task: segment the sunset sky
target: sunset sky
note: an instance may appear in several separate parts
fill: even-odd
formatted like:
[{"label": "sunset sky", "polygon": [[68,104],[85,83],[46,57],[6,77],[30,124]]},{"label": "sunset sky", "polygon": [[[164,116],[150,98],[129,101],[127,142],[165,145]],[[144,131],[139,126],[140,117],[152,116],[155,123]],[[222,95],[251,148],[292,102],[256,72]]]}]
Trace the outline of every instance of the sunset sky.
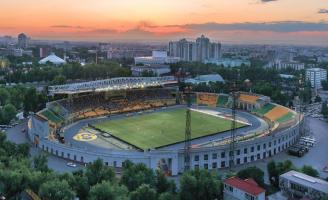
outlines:
[{"label": "sunset sky", "polygon": [[19,32],[24,32],[34,39],[86,40],[91,41],[164,41],[183,37],[192,38],[204,33],[214,40],[218,40],[227,43],[268,43],[309,44],[328,45],[328,0],[322,0],[0,0],[0,36],[7,35],[16,36]]}]

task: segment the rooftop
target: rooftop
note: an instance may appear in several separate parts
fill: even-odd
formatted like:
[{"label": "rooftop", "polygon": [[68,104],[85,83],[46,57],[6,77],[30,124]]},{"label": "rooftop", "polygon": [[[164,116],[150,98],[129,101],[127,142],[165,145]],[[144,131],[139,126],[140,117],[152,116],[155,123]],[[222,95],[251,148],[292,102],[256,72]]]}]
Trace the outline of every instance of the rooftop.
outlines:
[{"label": "rooftop", "polygon": [[319,68],[310,68],[306,70],[310,71],[327,71],[325,69]]},{"label": "rooftop", "polygon": [[262,193],[266,191],[258,185],[252,178],[243,180],[237,177],[232,177],[225,180],[224,179],[224,183],[231,186],[235,188],[237,188],[245,192],[254,196],[257,196]]},{"label": "rooftop", "polygon": [[53,53],[48,56],[44,58],[39,61],[39,64],[46,64],[48,62],[58,65],[56,64],[64,64],[67,62],[61,58],[57,56]]},{"label": "rooftop", "polygon": [[294,182],[307,187],[315,189],[315,190],[323,192],[328,194],[328,182],[321,179],[310,176],[303,173],[292,170],[290,171],[285,173],[279,176],[289,180],[290,181]]}]

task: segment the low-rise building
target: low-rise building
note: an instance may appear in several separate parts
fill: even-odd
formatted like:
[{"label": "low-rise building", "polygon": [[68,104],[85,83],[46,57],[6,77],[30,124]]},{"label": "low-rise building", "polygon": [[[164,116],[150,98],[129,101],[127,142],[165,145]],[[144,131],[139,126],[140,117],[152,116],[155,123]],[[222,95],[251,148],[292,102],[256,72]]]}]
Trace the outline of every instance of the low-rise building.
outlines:
[{"label": "low-rise building", "polygon": [[135,62],[136,65],[141,64],[145,65],[160,64],[165,64],[176,63],[180,61],[180,58],[178,57],[173,57],[167,56],[167,52],[165,51],[153,51],[152,54],[152,56],[136,57],[134,58]]},{"label": "low-rise building", "polygon": [[227,59],[211,59],[205,60],[204,64],[212,64],[221,65],[225,67],[238,67],[243,65],[250,66],[251,64],[249,60],[239,59],[231,59],[225,58]]},{"label": "low-rise building", "polygon": [[159,64],[154,64],[150,65],[134,66],[131,67],[132,75],[135,76],[141,76],[143,72],[151,72],[155,75],[159,76],[163,74],[166,74],[171,72],[170,67],[169,65]]},{"label": "low-rise building", "polygon": [[268,68],[270,68],[283,69],[290,68],[294,70],[303,70],[305,68],[305,64],[303,63],[302,63],[295,61],[286,61],[276,60],[273,62],[269,62],[267,65]]},{"label": "low-rise building", "polygon": [[225,82],[221,75],[217,74],[209,74],[207,75],[200,75],[194,78],[187,79],[183,82],[187,83],[196,84],[205,83],[207,84],[211,82],[220,82],[224,83]]},{"label": "low-rise building", "polygon": [[323,197],[328,197],[328,182],[321,179],[310,176],[307,175],[293,170],[290,171],[285,173],[279,176],[279,186],[283,193],[287,196],[292,199],[296,199],[307,198],[313,200],[319,200]]},{"label": "low-rise building", "polygon": [[232,177],[225,180],[224,181],[224,200],[265,200],[265,190],[258,185],[253,179],[246,179],[244,180],[237,177]]}]

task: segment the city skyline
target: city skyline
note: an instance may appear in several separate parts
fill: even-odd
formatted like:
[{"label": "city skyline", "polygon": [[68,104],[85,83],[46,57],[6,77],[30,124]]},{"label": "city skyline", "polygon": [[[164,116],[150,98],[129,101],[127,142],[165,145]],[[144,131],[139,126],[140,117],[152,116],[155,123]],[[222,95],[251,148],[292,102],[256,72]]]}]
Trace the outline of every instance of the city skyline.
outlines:
[{"label": "city skyline", "polygon": [[202,0],[182,0],[178,1],[166,0],[151,1],[147,0],[128,0],[114,1],[100,0],[96,2],[90,0],[78,1],[79,0],[69,1],[59,0],[55,2],[47,0],[43,1],[35,0],[28,1],[16,0],[3,0],[0,9],[0,36],[9,35],[17,35],[22,32],[35,39],[75,40],[88,41],[137,41],[141,42],[150,41],[165,42],[183,37],[192,38],[204,34],[216,41],[221,41],[225,43],[292,44],[328,45],[328,6],[325,0],[276,0],[224,0],[218,1]]}]

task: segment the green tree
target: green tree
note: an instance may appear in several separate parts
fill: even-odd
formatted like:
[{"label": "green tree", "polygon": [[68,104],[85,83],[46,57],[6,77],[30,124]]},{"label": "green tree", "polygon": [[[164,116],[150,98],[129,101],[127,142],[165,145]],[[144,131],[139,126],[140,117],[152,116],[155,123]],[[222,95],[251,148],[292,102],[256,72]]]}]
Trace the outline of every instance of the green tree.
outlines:
[{"label": "green tree", "polygon": [[279,187],[279,176],[284,173],[289,171],[295,168],[290,160],[287,160],[283,162],[279,162],[277,163],[273,160],[272,160],[268,163],[267,168],[269,176],[270,183],[277,188]]},{"label": "green tree", "polygon": [[0,122],[4,124],[9,124],[10,121],[16,117],[17,111],[15,107],[11,104],[6,104],[1,110],[1,117]]},{"label": "green tree", "polygon": [[10,93],[4,88],[0,88],[0,106],[3,106],[8,103],[10,97]]},{"label": "green tree", "polygon": [[191,171],[184,173],[180,179],[180,199],[183,200],[196,200],[201,199],[205,200],[220,199],[222,198],[221,192],[222,190],[222,183],[218,176],[215,174],[213,174],[206,170],[193,170],[195,171]]},{"label": "green tree", "polygon": [[328,110],[327,101],[326,101],[322,103],[322,107],[321,112],[325,118],[328,118]]},{"label": "green tree", "polygon": [[48,161],[47,154],[45,153],[41,153],[37,155],[33,158],[34,168],[39,171],[44,172],[48,172],[51,170],[48,167]]},{"label": "green tree", "polygon": [[143,184],[147,184],[153,187],[155,183],[155,176],[153,170],[152,170],[148,168],[143,164],[141,163],[137,164],[133,164],[129,163],[131,164],[127,164],[127,167],[123,169],[123,171],[121,179],[121,183],[125,185],[129,190],[130,191],[132,191],[139,187],[139,186]]},{"label": "green tree", "polygon": [[143,184],[139,186],[135,191],[131,192],[130,196],[130,200],[156,200],[156,192],[155,190],[151,188],[152,187],[146,184]]},{"label": "green tree", "polygon": [[307,165],[305,165],[301,168],[301,172],[303,172],[303,173],[313,177],[319,177],[319,172],[311,166]]},{"label": "green tree", "polygon": [[97,159],[92,163],[87,166],[85,174],[88,179],[89,185],[92,186],[103,181],[114,181],[115,177],[115,174],[112,168],[109,167],[104,165],[103,161],[101,159]]},{"label": "green tree", "polygon": [[160,193],[158,200],[177,200],[178,198],[178,196],[169,192],[165,192],[161,194]]},{"label": "green tree", "polygon": [[328,84],[327,80],[323,80],[321,83],[323,90],[328,90]]},{"label": "green tree", "polygon": [[73,188],[76,192],[77,198],[78,196],[80,200],[86,200],[89,194],[90,186],[88,182],[88,180],[86,176],[73,176],[75,177],[75,181],[73,185],[74,185]]},{"label": "green tree", "polygon": [[172,181],[168,181],[164,173],[159,170],[157,170],[156,173],[155,187],[158,194],[160,194],[166,192],[170,192],[174,193],[176,189],[175,183]]},{"label": "green tree", "polygon": [[70,188],[69,184],[64,180],[61,181],[57,179],[53,179],[55,180],[49,180],[41,185],[40,189],[39,190],[39,196],[44,199],[51,200],[73,200],[75,196],[75,194]]},{"label": "green tree", "polygon": [[104,181],[101,183],[99,183],[92,187],[90,191],[89,198],[91,200],[121,200],[128,199],[127,193],[128,194],[127,188],[123,187],[125,186],[120,186],[116,184],[111,183],[111,182]]},{"label": "green tree", "polygon": [[62,75],[59,75],[55,76],[51,83],[53,85],[61,85],[66,84],[66,77]]},{"label": "green tree", "polygon": [[241,170],[237,173],[237,176],[242,179],[252,178],[253,179],[261,186],[263,187],[265,186],[264,181],[264,172],[260,169],[254,166]]}]

